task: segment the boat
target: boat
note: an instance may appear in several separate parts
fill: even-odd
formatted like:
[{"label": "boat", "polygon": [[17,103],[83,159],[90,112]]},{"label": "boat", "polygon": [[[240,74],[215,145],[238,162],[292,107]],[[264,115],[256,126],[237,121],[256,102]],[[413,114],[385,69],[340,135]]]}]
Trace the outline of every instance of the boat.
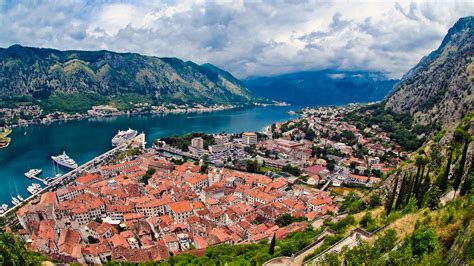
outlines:
[{"label": "boat", "polygon": [[32,178],[37,176],[41,174],[42,172],[42,170],[40,169],[30,169],[29,171],[25,173],[25,176],[31,179]]},{"label": "boat", "polygon": [[123,143],[133,138],[137,135],[138,132],[135,130],[129,128],[129,129],[125,131],[121,131],[119,130],[117,134],[112,138],[112,146],[118,146]]},{"label": "boat", "polygon": [[17,197],[20,201],[21,202],[25,201],[24,200],[24,199],[21,195],[17,195]]},{"label": "boat", "polygon": [[12,200],[13,201],[11,201],[14,206],[15,204],[15,206],[20,204],[22,202],[20,201],[15,197],[13,195]]},{"label": "boat", "polygon": [[39,184],[35,183],[31,184],[29,187],[28,185],[27,191],[31,194],[36,194],[40,189],[41,191],[41,186]]},{"label": "boat", "polygon": [[72,159],[63,151],[64,152],[60,155],[56,156],[51,156],[52,160],[59,165],[69,168],[74,169],[78,167],[77,163]]},{"label": "boat", "polygon": [[2,209],[5,211],[7,211],[9,207],[7,204],[2,204]]}]

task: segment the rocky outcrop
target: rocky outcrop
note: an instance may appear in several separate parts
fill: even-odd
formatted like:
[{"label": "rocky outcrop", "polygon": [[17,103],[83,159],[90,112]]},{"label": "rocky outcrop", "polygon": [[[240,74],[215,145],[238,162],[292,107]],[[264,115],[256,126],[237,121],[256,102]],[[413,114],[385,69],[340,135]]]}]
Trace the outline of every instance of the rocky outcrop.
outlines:
[{"label": "rocky outcrop", "polygon": [[416,123],[425,125],[435,123],[442,125],[453,124],[473,110],[474,65],[473,61],[474,51],[474,17],[466,17],[460,19],[448,32],[439,48],[422,59],[419,64],[407,73],[385,100],[386,108],[390,108],[399,113],[409,113],[413,115]]}]

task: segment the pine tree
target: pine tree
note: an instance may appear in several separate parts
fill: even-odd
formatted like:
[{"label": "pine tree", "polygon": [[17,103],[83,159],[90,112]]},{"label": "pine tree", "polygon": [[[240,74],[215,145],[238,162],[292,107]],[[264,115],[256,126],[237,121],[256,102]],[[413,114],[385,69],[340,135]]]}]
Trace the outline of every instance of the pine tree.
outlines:
[{"label": "pine tree", "polygon": [[447,162],[445,171],[441,177],[440,175],[440,179],[438,183],[438,186],[442,194],[447,188],[447,186],[450,172],[451,162],[452,162],[453,150],[452,148],[449,148],[450,152],[449,153],[448,161]]},{"label": "pine tree", "polygon": [[274,255],[275,251],[276,239],[276,235],[274,232],[274,234],[271,241],[269,249],[269,253],[270,255]]},{"label": "pine tree", "polygon": [[469,143],[468,139],[467,141],[466,139],[462,154],[459,164],[459,166],[456,172],[456,175],[453,184],[453,188],[456,194],[456,191],[461,183],[462,178],[464,174],[464,170]]},{"label": "pine tree", "polygon": [[397,176],[395,178],[393,190],[388,196],[385,207],[387,217],[389,215],[392,209],[393,204],[397,189],[398,183],[398,173]]},{"label": "pine tree", "polygon": [[400,189],[395,205],[395,211],[400,210],[401,204],[402,206],[404,196],[406,192],[406,185],[407,181],[406,172],[405,172],[403,177]]}]

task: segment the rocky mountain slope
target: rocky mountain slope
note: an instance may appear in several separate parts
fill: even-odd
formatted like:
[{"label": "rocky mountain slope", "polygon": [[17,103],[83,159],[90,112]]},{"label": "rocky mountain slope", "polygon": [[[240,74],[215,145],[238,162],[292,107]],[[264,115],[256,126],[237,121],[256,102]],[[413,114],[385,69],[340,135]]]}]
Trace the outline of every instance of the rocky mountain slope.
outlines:
[{"label": "rocky mountain slope", "polygon": [[398,81],[386,79],[382,74],[369,72],[357,71],[322,70],[316,71],[299,72],[270,77],[260,77],[244,80],[244,82],[252,92],[259,96],[276,100],[285,101],[293,104],[310,105],[326,105],[343,104],[359,102],[370,102],[382,100]]},{"label": "rocky mountain slope", "polygon": [[458,121],[473,109],[474,67],[473,59],[474,53],[474,16],[459,19],[457,23],[449,30],[439,48],[425,57],[411,70],[407,73],[386,100],[386,107],[390,108],[399,113],[409,113],[413,115],[416,123],[425,124],[437,123],[441,125],[452,124]]},{"label": "rocky mountain slope", "polygon": [[131,93],[145,95],[160,102],[213,104],[218,103],[245,103],[255,100],[244,84],[235,78],[229,73],[210,64],[199,65],[190,61],[186,62],[176,58],[161,58],[130,53],[117,53],[109,51],[62,51],[51,49],[34,48],[17,45],[4,49],[0,49],[0,97],[12,97],[25,96],[37,99],[46,99],[50,96],[59,93],[69,94],[74,93],[94,93],[109,96]]}]

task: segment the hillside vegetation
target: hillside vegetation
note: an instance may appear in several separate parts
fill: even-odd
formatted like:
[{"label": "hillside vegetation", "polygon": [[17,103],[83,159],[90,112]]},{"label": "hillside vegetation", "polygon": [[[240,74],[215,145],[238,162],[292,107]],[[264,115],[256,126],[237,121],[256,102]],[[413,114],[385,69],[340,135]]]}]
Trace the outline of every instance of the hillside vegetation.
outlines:
[{"label": "hillside vegetation", "polygon": [[[0,103],[11,104],[23,101],[30,102],[34,100],[45,102],[45,106],[53,106],[57,108],[71,108],[74,102],[78,101],[82,104],[87,105],[105,102],[104,96],[108,98],[130,94],[140,95],[158,104],[162,103],[213,104],[239,104],[248,103],[256,100],[245,86],[229,73],[210,64],[199,65],[190,61],[186,62],[176,58],[161,58],[130,53],[117,53],[109,51],[62,51],[51,49],[36,48],[14,45],[8,48],[0,50]],[[71,94],[74,99],[67,99]],[[57,106],[53,104],[59,102]]]}]

